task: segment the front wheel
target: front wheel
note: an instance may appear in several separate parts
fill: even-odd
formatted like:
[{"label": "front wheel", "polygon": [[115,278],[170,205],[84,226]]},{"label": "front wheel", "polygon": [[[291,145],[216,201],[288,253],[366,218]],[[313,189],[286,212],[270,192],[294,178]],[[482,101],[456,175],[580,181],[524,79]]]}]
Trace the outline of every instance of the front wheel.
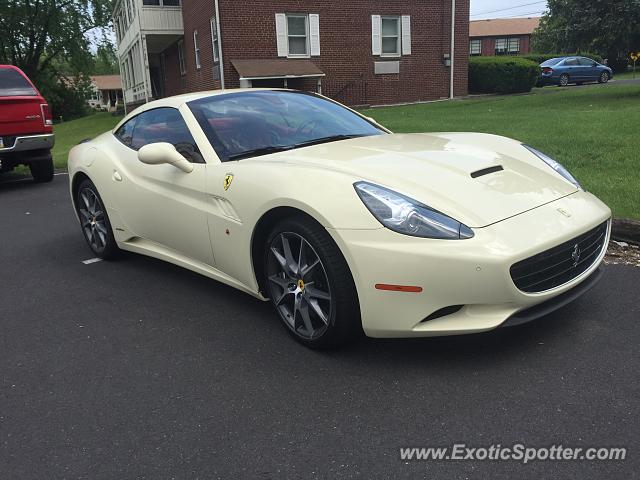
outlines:
[{"label": "front wheel", "polygon": [[119,251],[112,230],[106,209],[94,184],[90,180],[86,179],[82,181],[77,190],[75,203],[83,234],[87,243],[92,251],[97,257],[105,259],[113,258]]},{"label": "front wheel", "polygon": [[323,227],[305,216],[280,221],[273,229],[267,239],[265,247],[265,281],[271,302],[284,325],[292,336],[301,343],[312,348],[335,348],[355,338],[361,331],[361,324],[358,298],[354,282],[347,264],[336,244]]},{"label": "front wheel", "polygon": [[568,86],[569,82],[569,75],[567,74],[562,74],[560,77],[559,82],[560,86],[564,87]]},{"label": "front wheel", "polygon": [[602,72],[598,80],[599,83],[603,84],[608,82],[610,78],[608,72],[604,71],[605,72]]}]

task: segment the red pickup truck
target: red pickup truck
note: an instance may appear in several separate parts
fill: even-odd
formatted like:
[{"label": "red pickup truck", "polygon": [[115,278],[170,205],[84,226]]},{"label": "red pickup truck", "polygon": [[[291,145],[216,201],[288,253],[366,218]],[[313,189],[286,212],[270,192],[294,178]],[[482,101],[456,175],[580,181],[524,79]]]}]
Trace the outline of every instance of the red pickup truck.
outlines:
[{"label": "red pickup truck", "polygon": [[49,105],[33,84],[19,68],[9,65],[0,65],[0,173],[8,172],[20,164],[27,165],[30,169],[32,176],[36,182],[46,182],[53,180],[53,160],[50,152],[54,144],[53,124]]}]

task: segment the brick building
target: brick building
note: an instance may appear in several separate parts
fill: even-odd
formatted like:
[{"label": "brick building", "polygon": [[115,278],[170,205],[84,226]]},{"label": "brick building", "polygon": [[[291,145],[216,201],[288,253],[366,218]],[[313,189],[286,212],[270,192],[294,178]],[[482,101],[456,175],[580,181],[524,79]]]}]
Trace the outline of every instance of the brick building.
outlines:
[{"label": "brick building", "polygon": [[469,28],[469,52],[471,56],[516,55],[527,54],[531,52],[531,35],[539,25],[540,17],[529,17],[527,18],[493,19],[471,21]]},{"label": "brick building", "polygon": [[[352,0],[348,2],[333,0],[274,0],[268,1],[208,0],[178,0],[118,0],[114,12],[118,49],[125,86],[125,98],[130,104],[191,91],[244,87],[283,87],[317,91],[351,105],[384,104],[430,100],[448,97],[450,93],[451,0]],[[455,31],[454,95],[465,95],[467,90],[469,14],[469,0],[456,0]]]}]

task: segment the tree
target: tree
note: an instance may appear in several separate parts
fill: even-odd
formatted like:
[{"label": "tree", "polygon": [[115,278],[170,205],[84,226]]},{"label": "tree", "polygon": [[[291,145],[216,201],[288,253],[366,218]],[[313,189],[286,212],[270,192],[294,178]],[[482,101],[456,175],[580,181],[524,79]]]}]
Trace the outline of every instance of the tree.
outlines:
[{"label": "tree", "polygon": [[640,49],[640,0],[548,0],[548,12],[543,18],[533,37],[533,47],[535,51],[544,52],[595,52],[609,59],[610,64],[615,70],[626,66],[629,52]]},{"label": "tree", "polygon": [[110,27],[112,0],[2,0],[0,5],[0,62],[18,66],[35,82],[48,77],[55,68],[57,62],[67,65],[73,71],[80,72],[91,63],[90,41],[86,34],[92,30]]},{"label": "tree", "polygon": [[98,47],[93,59],[93,66],[90,73],[97,75],[119,74],[119,69],[117,55],[114,45],[109,40],[104,40]]},{"label": "tree", "polygon": [[[87,109],[86,98],[88,87],[87,75],[94,67],[95,62],[91,50],[91,40],[87,34],[92,31],[102,32],[103,42],[107,39],[104,31],[111,23],[112,0],[0,0],[0,63],[11,64],[20,67],[36,85],[43,95],[50,103],[54,119],[70,119],[85,114]],[[97,55],[101,62],[109,58],[109,53],[100,49]],[[101,63],[101,68],[111,68],[106,66]]]}]

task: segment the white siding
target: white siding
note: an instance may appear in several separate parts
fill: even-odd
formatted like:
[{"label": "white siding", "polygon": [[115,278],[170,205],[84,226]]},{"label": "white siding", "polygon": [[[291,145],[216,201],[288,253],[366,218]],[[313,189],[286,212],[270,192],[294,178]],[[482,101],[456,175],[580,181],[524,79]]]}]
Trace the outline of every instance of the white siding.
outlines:
[{"label": "white siding", "polygon": [[141,13],[141,26],[143,30],[155,33],[160,33],[165,32],[169,33],[178,32],[182,33],[183,29],[183,21],[181,8],[177,7],[163,7],[161,8],[142,8]]}]

